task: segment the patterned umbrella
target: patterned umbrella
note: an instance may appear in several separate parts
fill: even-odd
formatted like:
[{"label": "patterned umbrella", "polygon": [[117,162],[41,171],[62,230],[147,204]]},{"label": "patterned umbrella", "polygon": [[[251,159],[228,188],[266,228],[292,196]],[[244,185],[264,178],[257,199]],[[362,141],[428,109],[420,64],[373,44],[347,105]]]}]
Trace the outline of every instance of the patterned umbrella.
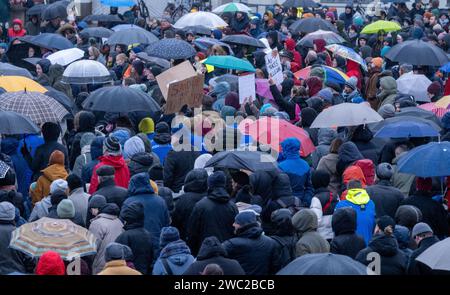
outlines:
[{"label": "patterned umbrella", "polygon": [[18,67],[11,64],[7,63],[0,62],[0,75],[3,76],[21,76],[26,77],[32,79],[33,77],[29,71],[23,68]]},{"label": "patterned umbrella", "polygon": [[125,30],[116,31],[107,39],[107,44],[111,45],[120,44],[129,45],[137,43],[142,44],[151,44],[158,41],[158,38],[153,34],[143,29],[140,30],[135,28],[123,29]]},{"label": "patterned umbrella", "polygon": [[[346,74],[339,70],[331,67],[325,66],[321,66],[324,71],[325,75],[325,81],[327,82],[331,82],[343,85],[349,78]],[[312,68],[311,66],[304,68],[299,71],[295,72],[294,75],[297,79],[306,79],[310,77],[310,73]]]},{"label": "patterned umbrella", "polygon": [[75,224],[71,221],[67,219],[55,219],[44,217],[34,222],[25,224],[15,230],[12,234],[10,243],[10,247],[17,250],[25,253],[33,257],[39,257],[44,253],[48,251],[54,251],[61,255],[62,258],[69,261],[76,257],[81,257],[96,254],[96,239],[94,235],[84,228]]},{"label": "patterned umbrella", "polygon": [[195,49],[187,42],[182,40],[175,39],[163,39],[159,41],[152,44],[145,49],[145,51],[149,56],[153,56],[158,57],[169,60],[174,59],[174,60],[181,59],[186,59],[191,57],[195,55],[196,53]]},{"label": "patterned umbrella", "polygon": [[1,76],[0,79],[0,88],[3,88],[6,92],[27,91],[36,91],[42,93],[44,93],[48,90],[42,86],[38,83],[28,78],[20,76]]},{"label": "patterned umbrella", "polygon": [[29,118],[38,125],[47,122],[60,122],[68,113],[64,107],[54,99],[39,92],[20,91],[16,92],[10,92],[0,95],[0,110],[13,111]]},{"label": "patterned umbrella", "polygon": [[366,72],[367,70],[367,65],[363,58],[357,53],[352,49],[342,45],[338,44],[330,44],[332,45],[327,45],[326,48],[335,54],[347,59],[351,60],[361,65]]},{"label": "patterned umbrella", "polygon": [[319,31],[313,32],[308,34],[299,41],[298,44],[303,46],[312,48],[313,46],[313,41],[317,39],[323,39],[328,45],[331,44],[337,44],[344,43],[345,39],[335,32],[322,30],[317,30]]},{"label": "patterned umbrella", "polygon": [[418,108],[433,112],[438,118],[442,118],[446,113],[450,111],[450,109],[446,108],[439,107],[435,104],[437,103],[429,102],[431,103],[426,103],[418,106]]}]

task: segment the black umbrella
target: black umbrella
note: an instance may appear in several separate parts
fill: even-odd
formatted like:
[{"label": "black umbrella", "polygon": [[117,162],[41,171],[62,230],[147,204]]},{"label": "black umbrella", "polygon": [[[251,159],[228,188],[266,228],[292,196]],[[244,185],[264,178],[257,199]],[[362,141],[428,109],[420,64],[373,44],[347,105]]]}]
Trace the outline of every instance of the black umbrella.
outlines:
[{"label": "black umbrella", "polygon": [[44,93],[46,95],[53,98],[58,102],[72,115],[74,114],[75,106],[75,104],[73,100],[69,98],[66,94],[53,88],[54,87],[47,86],[48,91]]},{"label": "black umbrella", "polygon": [[321,6],[313,0],[287,0],[282,4],[284,8],[285,7],[306,7],[317,8]]},{"label": "black umbrella", "polygon": [[401,108],[400,112],[396,112],[395,114],[396,118],[398,116],[404,116],[420,118],[425,119],[431,121],[433,121],[436,125],[441,127],[442,125],[440,120],[433,112],[429,111],[416,107],[407,107],[405,108]]},{"label": "black umbrella", "polygon": [[349,256],[327,253],[320,253],[316,254],[306,254],[294,260],[278,272],[277,275],[368,275],[368,270],[366,266],[359,262],[350,258]]},{"label": "black umbrella", "polygon": [[130,45],[135,43],[144,44],[151,44],[158,41],[158,38],[153,34],[145,30],[141,29],[134,29],[130,28],[115,32],[111,35],[107,41],[107,44],[113,45],[118,44]]},{"label": "black umbrella", "polygon": [[249,36],[243,35],[229,35],[221,39],[221,41],[228,44],[232,44],[249,46],[259,48],[265,48],[265,47],[264,43],[257,39]]},{"label": "black umbrella", "polygon": [[166,69],[170,68],[170,63],[168,60],[156,57],[149,56],[146,52],[140,52],[138,53],[137,54],[138,58],[148,63],[153,63],[156,65]]},{"label": "black umbrella", "polygon": [[32,38],[26,40],[25,42],[44,48],[52,50],[60,50],[67,49],[75,47],[74,46],[69,40],[58,34],[48,33],[44,33],[32,37]]},{"label": "black umbrella", "polygon": [[101,88],[91,93],[83,103],[83,108],[94,111],[100,111],[116,113],[127,113],[135,111],[143,111],[156,112],[160,111],[160,107],[150,95],[142,91],[123,86],[112,86]]},{"label": "black umbrella", "polygon": [[[31,47],[35,50],[36,56],[40,56],[40,47],[29,43],[28,41],[32,39],[35,36],[26,36],[15,39],[10,45],[6,53],[8,58],[8,62],[19,67],[23,67],[29,69],[29,63],[23,60],[23,59],[28,57],[29,48]],[[21,42],[17,42],[18,39]]]},{"label": "black umbrella", "polygon": [[270,171],[277,170],[277,164],[275,160],[271,155],[259,152],[253,151],[241,151],[233,150],[231,151],[223,151],[216,154],[206,163],[205,167],[212,167],[234,169],[240,170],[241,169],[254,172],[260,170]]},{"label": "black umbrella", "polygon": [[29,71],[23,68],[12,65],[8,63],[4,63],[0,62],[0,75],[7,76],[21,76],[33,79],[33,77]]},{"label": "black umbrella", "polygon": [[195,56],[196,52],[194,48],[187,42],[182,40],[174,39],[163,39],[149,46],[144,50],[148,55],[163,58],[168,60],[175,59],[173,60],[182,59],[187,59]]},{"label": "black umbrella", "polygon": [[108,38],[115,32],[111,30],[103,27],[91,27],[89,28],[84,29],[79,33],[86,33],[90,36],[88,37],[103,38]]},{"label": "black umbrella", "polygon": [[34,15],[41,16],[42,12],[48,5],[46,4],[37,4],[27,10],[25,15],[32,16]]},{"label": "black umbrella", "polygon": [[47,20],[51,20],[59,17],[63,19],[67,17],[67,6],[65,1],[59,1],[48,5],[44,8],[41,14],[42,19]]},{"label": "black umbrella", "polygon": [[193,34],[198,35],[208,35],[208,37],[211,33],[211,29],[207,27],[198,25],[199,26],[188,26],[182,29],[182,30],[186,32],[191,31],[192,31]]},{"label": "black umbrella", "polygon": [[290,31],[294,33],[311,33],[316,31],[319,30],[331,31],[336,32],[336,30],[332,23],[326,20],[319,18],[314,17],[312,18],[307,18],[298,20],[293,23],[289,28]]},{"label": "black umbrella", "polygon": [[0,134],[5,134],[9,135],[14,134],[33,134],[40,133],[40,129],[27,117],[15,112],[11,111],[6,111],[0,110]]},{"label": "black umbrella", "polygon": [[434,66],[441,66],[450,61],[446,53],[440,48],[428,42],[417,39],[414,40],[411,40],[400,43],[392,47],[386,54],[386,58],[390,59],[391,61],[403,63],[408,63],[413,65]]},{"label": "black umbrella", "polygon": [[123,22],[119,17],[118,15],[97,14],[95,15],[90,15],[86,16],[83,20],[85,22],[92,22],[94,21],[106,23],[121,23]]}]

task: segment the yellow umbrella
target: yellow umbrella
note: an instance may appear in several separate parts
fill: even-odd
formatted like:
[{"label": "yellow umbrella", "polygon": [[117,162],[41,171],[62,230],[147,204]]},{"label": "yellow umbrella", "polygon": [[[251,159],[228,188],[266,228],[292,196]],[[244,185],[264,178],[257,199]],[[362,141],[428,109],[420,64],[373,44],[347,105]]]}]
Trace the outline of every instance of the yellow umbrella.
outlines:
[{"label": "yellow umbrella", "polygon": [[27,91],[33,91],[43,93],[49,91],[38,83],[28,78],[20,76],[0,76],[0,87],[4,89],[6,92]]},{"label": "yellow umbrella", "polygon": [[448,96],[445,96],[438,100],[435,104],[438,108],[439,107],[446,109],[450,104],[450,95],[446,95]]}]

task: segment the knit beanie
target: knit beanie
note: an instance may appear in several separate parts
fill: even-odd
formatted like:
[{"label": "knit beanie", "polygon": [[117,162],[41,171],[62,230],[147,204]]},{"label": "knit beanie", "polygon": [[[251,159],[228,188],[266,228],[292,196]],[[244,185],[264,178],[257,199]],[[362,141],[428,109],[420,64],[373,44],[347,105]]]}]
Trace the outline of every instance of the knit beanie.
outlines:
[{"label": "knit beanie", "polygon": [[391,104],[387,104],[379,108],[378,112],[381,117],[383,117],[383,119],[391,118],[395,116],[395,107]]},{"label": "knit beanie", "polygon": [[9,202],[8,202],[5,201],[0,203],[0,221],[11,221],[15,219],[15,209],[14,205]]},{"label": "knit beanie", "polygon": [[74,205],[72,201],[68,199],[64,199],[58,204],[57,209],[57,214],[59,218],[64,219],[71,219],[75,217],[75,209]]},{"label": "knit beanie", "polygon": [[374,65],[376,67],[381,69],[383,64],[383,59],[380,57],[375,57],[377,58],[373,58],[371,61]]},{"label": "knit beanie", "polygon": [[139,132],[145,133],[146,134],[150,134],[154,132],[155,126],[154,122],[152,118],[145,118],[143,119],[142,119],[138,126]]},{"label": "knit beanie", "polygon": [[165,247],[168,244],[172,242],[180,240],[180,237],[178,229],[174,227],[170,226],[166,227],[164,227],[161,229],[160,240],[160,247],[161,249]]},{"label": "knit beanie", "polygon": [[252,224],[257,222],[257,220],[255,212],[248,210],[249,211],[244,211],[236,215],[235,220],[234,222],[239,225],[242,226],[249,225],[247,224]]},{"label": "knit beanie", "polygon": [[104,150],[109,153],[120,153],[121,149],[121,146],[118,138],[112,135],[111,135],[107,137],[106,137],[104,141],[103,146]]},{"label": "knit beanie", "polygon": [[379,179],[383,179],[388,180],[393,176],[393,169],[390,163],[381,163],[377,166],[376,170],[376,174]]}]

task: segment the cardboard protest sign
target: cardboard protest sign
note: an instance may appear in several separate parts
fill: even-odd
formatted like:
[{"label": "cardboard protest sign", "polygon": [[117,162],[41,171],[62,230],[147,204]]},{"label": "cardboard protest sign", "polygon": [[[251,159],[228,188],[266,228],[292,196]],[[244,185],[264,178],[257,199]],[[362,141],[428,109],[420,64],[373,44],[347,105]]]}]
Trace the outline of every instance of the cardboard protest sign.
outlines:
[{"label": "cardboard protest sign", "polygon": [[239,101],[241,105],[245,100],[246,99],[250,99],[250,101],[254,100],[256,98],[255,87],[255,74],[250,74],[248,75],[240,76],[238,80],[239,82]]},{"label": "cardboard protest sign", "polygon": [[168,90],[169,88],[169,84],[174,82],[179,81],[192,77],[196,75],[196,72],[188,60],[182,63],[165,71],[157,76],[156,75],[156,79],[160,88],[164,98],[167,100]]},{"label": "cardboard protest sign", "polygon": [[266,68],[269,75],[270,75],[277,85],[281,85],[283,81],[283,74],[282,67],[279,55],[278,52],[275,56],[272,51],[272,53],[267,54],[265,57]]}]

